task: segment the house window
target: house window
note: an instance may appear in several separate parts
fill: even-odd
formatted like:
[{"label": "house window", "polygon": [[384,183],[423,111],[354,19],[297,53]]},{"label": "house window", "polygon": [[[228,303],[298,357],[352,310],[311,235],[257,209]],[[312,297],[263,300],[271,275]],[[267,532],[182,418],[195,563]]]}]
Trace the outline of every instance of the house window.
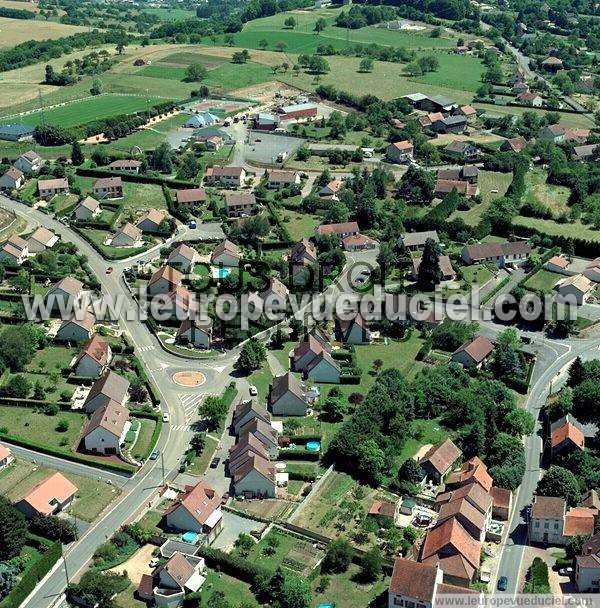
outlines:
[{"label": "house window", "polygon": [[535,528],[539,528],[540,527],[540,523],[537,519],[535,522]]},{"label": "house window", "polygon": [[409,601],[407,599],[405,606],[406,604],[406,608],[415,608],[415,602]]},{"label": "house window", "polygon": [[404,600],[401,598],[396,598],[398,597],[394,598],[394,605],[399,606],[404,606]]},{"label": "house window", "polygon": [[549,522],[545,521],[547,522],[544,522],[544,529],[548,530],[549,528]]},{"label": "house window", "polygon": [[557,521],[554,525],[554,529],[557,530],[559,529],[559,524]]}]

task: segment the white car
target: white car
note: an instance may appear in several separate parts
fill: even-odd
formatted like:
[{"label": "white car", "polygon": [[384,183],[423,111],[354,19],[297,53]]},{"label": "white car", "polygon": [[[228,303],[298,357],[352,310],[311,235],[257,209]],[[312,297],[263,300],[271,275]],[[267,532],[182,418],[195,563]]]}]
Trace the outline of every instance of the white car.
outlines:
[{"label": "white car", "polygon": [[165,412],[162,416],[163,423],[169,423],[170,419],[169,413]]},{"label": "white car", "polygon": [[249,394],[252,396],[256,396],[258,395],[258,391],[256,386],[250,386],[249,389]]}]

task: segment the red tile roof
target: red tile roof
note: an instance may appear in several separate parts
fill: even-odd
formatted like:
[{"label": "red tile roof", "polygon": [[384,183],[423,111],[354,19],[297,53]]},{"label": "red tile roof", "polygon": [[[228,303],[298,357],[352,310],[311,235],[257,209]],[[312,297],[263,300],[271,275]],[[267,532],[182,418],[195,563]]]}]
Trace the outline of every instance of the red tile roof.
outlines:
[{"label": "red tile roof", "polygon": [[390,593],[404,596],[427,602],[431,602],[435,593],[436,588],[437,568],[433,566],[408,560],[400,557],[397,557],[394,563],[394,567],[389,588]]},{"label": "red tile roof", "polygon": [[551,445],[553,449],[566,441],[569,441],[577,447],[583,450],[585,446],[585,438],[583,432],[576,426],[570,422],[567,422],[554,430],[551,435]]},{"label": "red tile roof", "polygon": [[439,444],[432,446],[421,459],[419,464],[429,463],[440,475],[444,475],[452,466],[460,456],[461,452],[457,446],[450,439],[446,439],[445,441]]},{"label": "red tile roof", "polygon": [[567,512],[564,523],[563,534],[565,537],[591,535],[594,533],[595,511],[585,507],[575,507],[577,508],[572,508]]},{"label": "red tile roof", "polygon": [[456,518],[450,518],[441,524],[428,531],[422,547],[422,559],[424,560],[433,556],[445,557],[449,555],[459,554],[475,569],[479,567],[480,557],[481,543],[473,538],[465,529]]},{"label": "red tile roof", "polygon": [[215,492],[215,490],[204,481],[201,481],[194,486],[187,486],[185,493],[178,498],[166,511],[164,515],[168,515],[181,508],[187,510],[190,514],[200,525],[204,525],[210,516],[220,507],[221,501],[221,496]]},{"label": "red tile roof", "polygon": [[51,515],[55,508],[50,504],[53,500],[63,504],[70,498],[74,496],[78,488],[60,473],[56,472],[38,484],[23,496],[20,502],[26,502],[37,512],[44,515]]}]

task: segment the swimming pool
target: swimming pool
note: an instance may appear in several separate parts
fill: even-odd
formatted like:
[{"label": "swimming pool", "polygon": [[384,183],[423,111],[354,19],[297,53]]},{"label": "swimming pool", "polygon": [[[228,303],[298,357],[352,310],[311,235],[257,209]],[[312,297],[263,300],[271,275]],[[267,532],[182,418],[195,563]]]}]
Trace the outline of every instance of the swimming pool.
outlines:
[{"label": "swimming pool", "polygon": [[182,541],[194,544],[196,543],[198,539],[198,535],[197,533],[192,531],[187,531],[189,532],[185,532],[182,536]]},{"label": "swimming pool", "polygon": [[215,266],[211,267],[211,273],[213,278],[219,279],[223,279],[228,277],[231,273],[231,269],[227,268],[224,268],[214,267]]},{"label": "swimming pool", "polygon": [[307,451],[316,452],[320,451],[320,442],[316,441],[310,441],[306,443],[306,449]]}]

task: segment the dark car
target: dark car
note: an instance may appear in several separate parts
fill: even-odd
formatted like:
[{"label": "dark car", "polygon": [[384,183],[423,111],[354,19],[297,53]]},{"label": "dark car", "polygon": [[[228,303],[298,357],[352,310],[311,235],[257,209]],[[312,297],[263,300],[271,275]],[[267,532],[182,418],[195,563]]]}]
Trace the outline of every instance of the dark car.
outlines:
[{"label": "dark car", "polygon": [[498,590],[502,591],[506,591],[508,586],[508,580],[506,576],[501,576],[498,581],[497,586]]},{"label": "dark car", "polygon": [[216,458],[213,458],[210,464],[210,468],[216,469],[218,466],[220,462],[220,458],[218,457],[214,457]]}]

